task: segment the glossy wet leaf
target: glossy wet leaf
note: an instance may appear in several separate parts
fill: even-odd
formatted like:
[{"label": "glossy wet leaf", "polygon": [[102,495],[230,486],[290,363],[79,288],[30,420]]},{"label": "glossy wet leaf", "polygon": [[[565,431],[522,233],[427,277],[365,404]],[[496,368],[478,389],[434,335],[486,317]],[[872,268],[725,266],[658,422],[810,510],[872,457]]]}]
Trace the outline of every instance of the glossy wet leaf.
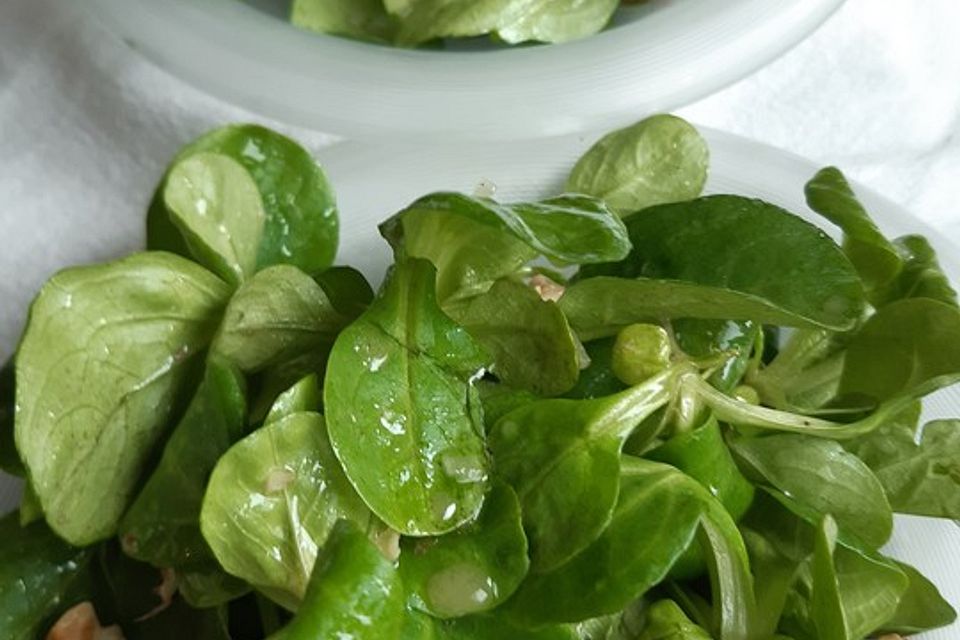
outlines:
[{"label": "glossy wet leaf", "polygon": [[[489,445],[499,477],[510,483],[517,492],[529,541],[533,572],[544,572],[558,567],[596,540],[606,526],[615,508],[620,482],[619,458],[624,441],[644,419],[670,399],[676,369],[671,369],[642,384],[613,396],[589,400],[551,399],[526,404],[504,416],[489,433]],[[647,433],[648,440],[656,433]]]},{"label": "glossy wet leaf", "polygon": [[531,287],[508,279],[503,279],[496,282],[488,292],[447,306],[446,311],[492,354],[493,360],[492,372],[505,384],[546,396],[558,395],[572,388],[579,375],[579,345],[557,303],[542,300]]},{"label": "glossy wet leaf", "polygon": [[630,126],[607,134],[597,142],[577,161],[566,183],[566,191],[588,194],[604,200],[610,208],[622,215],[630,214],[655,205],[692,199],[700,195],[706,180],[709,162],[709,151],[705,141],[694,127],[679,117],[661,114],[650,117]]},{"label": "glossy wet leaf", "polygon": [[309,30],[376,42],[388,43],[392,41],[396,28],[396,22],[385,9],[382,0],[294,0],[291,9],[290,19],[295,26]]},{"label": "glossy wet leaf", "polygon": [[370,514],[346,479],[328,441],[323,418],[316,413],[296,413],[262,427],[233,446],[218,462],[210,479],[200,518],[202,534],[221,564],[230,574],[243,579],[287,609],[296,610],[305,593],[316,558],[338,519],[347,518],[366,526]]},{"label": "glossy wet leaf", "polygon": [[569,288],[559,303],[583,339],[610,334],[615,328],[651,319],[687,317],[753,321],[785,326],[818,327],[841,330],[850,329],[860,316],[864,305],[863,287],[856,272],[839,247],[818,228],[772,204],[735,196],[707,196],[688,202],[655,206],[625,220],[633,247],[629,256],[620,262],[583,267],[579,281]]},{"label": "glossy wet leaf", "polygon": [[702,496],[704,514],[700,523],[698,538],[707,566],[710,579],[712,600],[711,613],[711,631],[721,640],[749,640],[759,637],[757,615],[752,576],[747,549],[734,521],[721,504],[707,493]]},{"label": "glossy wet leaf", "polygon": [[894,302],[882,308],[866,322],[847,347],[840,387],[840,393],[857,394],[880,401],[929,385],[940,387],[960,379],[960,309],[935,300],[924,298],[913,298]]},{"label": "glossy wet leaf", "polygon": [[74,544],[86,544],[111,535],[132,497],[146,461],[168,428],[167,421],[194,363],[194,355],[206,348],[218,324],[228,293],[227,285],[193,263],[170,253],[142,253],[108,264],[63,270],[45,285],[34,302],[17,358],[17,443],[51,527]]},{"label": "glossy wet leaf", "polygon": [[672,467],[655,462],[625,458],[617,503],[611,519],[599,537],[570,561],[550,572],[530,576],[505,606],[505,615],[526,626],[578,621],[620,611],[631,601],[661,581],[675,561],[695,537],[703,510],[702,487]]},{"label": "glossy wet leaf", "polygon": [[280,420],[296,413],[305,412],[319,412],[322,398],[318,378],[314,373],[302,379],[289,389],[277,397],[263,423],[269,424]]},{"label": "glossy wet leaf", "polygon": [[385,558],[356,525],[347,521],[339,521],[332,530],[314,569],[302,605],[292,621],[283,629],[270,636],[270,640],[313,640],[317,638],[349,638],[353,640],[376,640],[396,637],[403,623],[404,608],[403,587],[393,562]]},{"label": "glossy wet leaf", "polygon": [[412,46],[439,38],[476,36],[494,33],[506,43],[517,43],[529,41],[562,42],[587,36],[598,32],[606,25],[618,4],[615,0],[588,0],[584,1],[564,0],[549,3],[533,2],[529,0],[396,0],[386,5],[401,16],[400,28],[395,41],[402,46]]},{"label": "glossy wet leaf", "polygon": [[684,353],[698,359],[714,357],[727,357],[709,379],[712,384],[722,391],[729,393],[739,384],[747,368],[761,329],[759,325],[750,321],[712,320],[684,318],[672,321],[671,325],[677,344]]},{"label": "glossy wet leaf", "polygon": [[0,370],[0,470],[16,476],[23,476],[25,471],[16,448],[14,434],[15,380],[15,370],[12,358]]},{"label": "glossy wet leaf", "polygon": [[836,167],[827,167],[820,170],[805,186],[806,199],[809,206],[842,229],[844,233],[843,247],[869,290],[882,296],[884,290],[899,274],[904,264],[900,252],[882,233],[859,201],[843,174]]},{"label": "glossy wet leaf", "polygon": [[228,156],[212,153],[197,153],[173,165],[167,177],[163,200],[173,223],[180,231],[193,256],[202,264],[236,286],[249,278],[256,270],[257,254],[263,231],[265,214],[258,187],[242,165]]},{"label": "glossy wet leaf", "polygon": [[935,420],[918,429],[919,405],[915,405],[897,419],[889,421],[872,433],[848,444],[849,448],[872,469],[883,486],[892,507],[895,512],[956,519],[960,517],[960,420]]},{"label": "glossy wet leaf", "polygon": [[927,579],[914,567],[897,562],[897,566],[908,578],[908,587],[901,597],[893,617],[885,621],[881,628],[885,632],[904,634],[913,634],[949,625],[955,621],[957,616],[956,611],[943,597],[935,585]]},{"label": "glossy wet leaf", "polygon": [[623,223],[599,200],[585,195],[569,194],[537,202],[505,204],[452,192],[439,192],[422,197],[381,225],[381,232],[396,249],[404,245],[407,255],[429,257],[419,247],[437,242],[438,238],[423,238],[430,225],[443,224],[443,219],[436,220],[435,215],[462,217],[479,224],[496,229],[527,245],[539,254],[556,261],[581,264],[619,260],[627,256],[630,246]]},{"label": "glossy wet leaf", "polygon": [[220,570],[211,551],[201,535],[199,519],[208,479],[219,458],[244,434],[246,427],[245,385],[241,374],[230,365],[214,360],[208,364],[206,373],[185,413],[174,429],[164,448],[160,461],[119,525],[119,533],[125,552],[135,558],[161,568],[214,571]]},{"label": "glossy wet leaf", "polygon": [[645,455],[649,459],[673,465],[700,483],[715,497],[719,500],[734,519],[738,520],[746,511],[752,502],[754,494],[754,487],[743,475],[737,467],[725,442],[720,428],[715,418],[711,417],[704,425],[692,431],[677,435]]},{"label": "glossy wet leaf", "polygon": [[874,547],[880,547],[889,539],[893,526],[892,513],[882,486],[867,465],[836,442],[791,434],[780,434],[757,438],[740,438],[731,442],[731,448],[746,470],[755,480],[772,486],[819,513],[832,515],[841,529],[853,534]]},{"label": "glossy wet leaf", "polygon": [[452,533],[434,538],[404,539],[400,559],[400,573],[406,589],[412,594],[411,605],[438,618],[452,618],[490,610],[508,598],[516,589],[528,571],[527,543],[521,520],[520,506],[515,493],[508,485],[497,483],[492,488],[476,521]]},{"label": "glossy wet leaf", "polygon": [[[333,192],[320,167],[308,152],[294,141],[265,127],[249,124],[223,126],[209,132],[182,149],[171,164],[173,166],[197,154],[212,153],[229,157],[241,165],[249,173],[259,192],[265,216],[256,262],[258,270],[274,264],[291,264],[310,274],[318,273],[332,264],[337,248],[339,223]],[[169,214],[161,199],[167,179],[166,175],[148,212],[148,248],[169,250],[191,257],[182,237],[170,221]]]},{"label": "glossy wet leaf", "polygon": [[582,640],[571,625],[555,625],[532,629],[515,626],[498,614],[468,616],[446,620],[440,620],[419,612],[411,610],[407,612],[399,640],[506,640]]},{"label": "glossy wet leaf", "polygon": [[0,627],[8,640],[33,640],[42,636],[59,615],[71,606],[89,598],[92,587],[89,571],[92,555],[89,550],[74,548],[62,541],[41,521],[22,528],[16,511],[0,518],[0,539],[4,540],[0,548]]},{"label": "glossy wet leaf", "polygon": [[234,362],[245,371],[251,372],[278,365],[310,352],[325,352],[349,319],[338,312],[320,285],[296,267],[285,265],[277,265],[265,269],[243,284],[233,296],[227,308],[213,347],[216,353]]},{"label": "glossy wet leaf", "polygon": [[331,440],[347,476],[373,512],[392,528],[406,535],[440,535],[472,520],[480,510],[487,487],[488,466],[480,401],[473,384],[489,363],[487,355],[468,333],[440,311],[435,298],[435,270],[426,260],[410,259],[395,265],[379,297],[361,317],[340,334],[331,353],[325,381],[324,398]]}]

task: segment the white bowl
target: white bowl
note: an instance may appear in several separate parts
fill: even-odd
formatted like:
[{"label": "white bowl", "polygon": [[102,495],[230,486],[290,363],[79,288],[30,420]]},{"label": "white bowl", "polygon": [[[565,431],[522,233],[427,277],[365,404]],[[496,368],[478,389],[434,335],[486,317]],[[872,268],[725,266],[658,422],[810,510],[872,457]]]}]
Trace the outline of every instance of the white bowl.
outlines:
[{"label": "white bowl", "polygon": [[613,27],[597,35],[567,44],[456,51],[404,50],[300,31],[280,18],[236,0],[94,0],[104,22],[134,48],[165,69],[201,89],[279,121],[358,139],[381,139],[386,136],[492,139],[530,138],[609,128],[654,112],[667,111],[699,99],[749,74],[802,40],[842,4],[842,0],[651,0],[640,8],[622,9]]},{"label": "white bowl", "polygon": [[[391,259],[391,252],[378,234],[375,225],[417,197],[431,191],[451,189],[470,192],[482,180],[497,184],[497,197],[503,201],[538,198],[559,193],[574,161],[600,136],[594,134],[505,144],[454,144],[425,147],[418,145],[369,145],[348,141],[323,149],[317,154],[336,190],[341,212],[341,248],[338,262],[359,267],[373,282],[378,283]],[[761,197],[826,227],[826,223],[804,205],[803,184],[819,168],[809,161],[765,145],[701,127],[711,149],[711,172],[706,191]],[[956,607],[960,604],[960,528],[953,521],[897,515],[894,536],[885,551],[917,567],[938,586],[946,599]],[[890,201],[864,187],[854,184],[857,194],[887,234],[923,233],[937,250],[944,269],[955,283],[960,283],[960,250],[941,234]],[[953,387],[925,400],[924,419],[960,417],[960,387]],[[19,483],[0,474],[0,515],[13,507],[19,499]],[[91,233],[84,215],[75,215],[65,227],[48,231],[70,237]],[[922,635],[923,640],[954,640],[960,636],[960,624]],[[136,238],[113,236],[117,249],[135,244]],[[0,272],[22,267],[5,262],[0,253]],[[40,251],[45,241],[42,233],[31,239]],[[114,212],[116,216],[144,215],[138,210]],[[49,270],[49,265],[27,265],[28,269]],[[107,224],[101,234],[115,233]]]}]

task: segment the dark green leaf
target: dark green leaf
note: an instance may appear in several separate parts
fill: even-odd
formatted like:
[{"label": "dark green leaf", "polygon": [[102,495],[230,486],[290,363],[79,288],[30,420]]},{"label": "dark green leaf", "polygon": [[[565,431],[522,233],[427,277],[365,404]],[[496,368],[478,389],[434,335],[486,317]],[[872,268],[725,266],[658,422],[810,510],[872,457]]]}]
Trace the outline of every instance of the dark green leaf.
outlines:
[{"label": "dark green leaf", "polygon": [[844,233],[843,248],[870,291],[881,296],[884,290],[899,274],[903,266],[903,261],[899,251],[880,231],[859,201],[843,174],[836,167],[827,167],[819,171],[805,186],[806,199],[809,206],[842,229]]},{"label": "dark green leaf", "polygon": [[[332,264],[337,247],[339,225],[333,192],[321,169],[307,151],[290,139],[264,127],[246,124],[226,126],[209,132],[180,151],[171,166],[200,153],[215,153],[230,157],[246,169],[260,193],[265,219],[257,253],[257,269],[276,264],[291,264],[310,274],[318,273]],[[160,200],[166,181],[166,175],[148,213],[148,248],[173,251],[189,257],[182,238],[170,222],[168,212]]]},{"label": "dark green leaf", "polygon": [[509,279],[503,279],[496,282],[488,292],[446,306],[445,311],[491,353],[494,359],[492,370],[504,384],[546,396],[559,395],[573,387],[579,375],[579,346],[563,314],[555,302],[542,300],[532,288]]},{"label": "dark green leaf", "polygon": [[492,488],[476,521],[450,534],[434,538],[404,539],[400,559],[400,573],[407,590],[413,593],[412,605],[439,618],[450,618],[490,610],[512,595],[526,575],[529,565],[526,539],[522,526],[520,508],[516,495],[509,486],[498,482]]},{"label": "dark green leaf", "polygon": [[352,319],[357,317],[367,308],[374,298],[374,293],[369,283],[361,273],[352,267],[338,266],[327,269],[314,277],[316,281],[324,291],[338,313]]},{"label": "dark green leaf", "polygon": [[725,442],[719,426],[715,418],[711,417],[704,425],[694,430],[678,435],[646,454],[649,459],[673,465],[702,484],[715,497],[720,501],[733,518],[737,520],[746,512],[752,501],[754,494],[754,489],[737,467]]},{"label": "dark green leaf", "polygon": [[579,621],[621,611],[627,604],[663,579],[674,562],[693,539],[698,529],[704,506],[702,487],[672,467],[649,461],[625,458],[618,501],[610,522],[597,539],[569,562],[550,572],[529,577],[506,605],[505,615],[526,626]]},{"label": "dark green leaf", "polygon": [[584,346],[589,362],[586,368],[581,371],[576,385],[564,396],[575,399],[590,399],[615,394],[627,388],[614,373],[612,367],[614,338],[604,338],[586,343]]},{"label": "dark green leaf", "polygon": [[619,327],[649,319],[689,317],[752,321],[779,325],[847,330],[859,319],[864,307],[863,288],[854,268],[833,241],[816,227],[772,204],[735,196],[709,196],[688,202],[652,207],[626,220],[633,251],[621,262],[583,267],[580,281],[568,288],[560,304],[583,339],[612,333]]},{"label": "dark green leaf", "polygon": [[517,390],[505,385],[487,380],[482,380],[477,382],[477,389],[481,399],[485,429],[489,433],[493,427],[503,416],[524,405],[541,399],[540,397],[526,391]]},{"label": "dark green leaf", "polygon": [[380,552],[354,524],[347,521],[339,521],[332,530],[315,567],[300,610],[288,626],[270,637],[271,640],[314,640],[320,638],[349,638],[353,640],[377,640],[396,637],[402,627],[404,618],[403,590],[398,573],[392,561],[382,556]]},{"label": "dark green leaf", "polygon": [[71,606],[89,598],[91,589],[89,569],[92,557],[91,551],[71,547],[61,540],[41,521],[21,529],[18,513],[14,512],[0,519],[0,595],[0,627],[6,640],[34,640],[43,635],[59,614]]},{"label": "dark green leaf", "polygon": [[623,216],[655,205],[692,199],[700,195],[706,180],[709,161],[709,149],[697,130],[681,118],[670,115],[655,115],[630,126],[607,134],[596,143],[578,160],[567,181],[566,191],[588,194],[604,200],[610,208]]},{"label": "dark green leaf", "polygon": [[935,300],[924,298],[912,298],[891,303],[882,308],[866,322],[847,347],[840,387],[840,393],[857,394],[880,401],[930,385],[936,388],[960,380],[960,309]]},{"label": "dark green leaf", "polygon": [[164,434],[180,388],[189,376],[194,355],[208,346],[229,293],[225,284],[193,263],[168,253],[141,253],[106,265],[76,268],[60,272],[45,285],[32,305],[30,319],[17,356],[17,444],[51,527],[71,543],[86,544],[111,535],[129,503],[149,455]]},{"label": "dark green leaf", "polygon": [[740,382],[746,370],[760,333],[760,325],[750,321],[712,320],[684,318],[672,321],[671,324],[677,344],[684,353],[697,359],[727,356],[724,361],[709,379],[712,384],[725,393],[730,393]]},{"label": "dark green leaf", "polygon": [[[497,474],[512,485],[520,498],[525,527],[530,543],[533,571],[541,572],[556,568],[582,550],[600,535],[610,518],[616,504],[620,480],[619,457],[624,441],[643,420],[670,399],[677,370],[673,368],[617,395],[590,400],[550,399],[523,405],[500,420],[490,433],[489,445],[495,461]],[[646,435],[651,440],[655,433]]]},{"label": "dark green leaf", "polygon": [[[159,464],[118,526],[125,553],[157,567],[212,573],[220,571],[211,551],[201,535],[199,519],[208,478],[218,460],[245,432],[246,410],[244,382],[240,373],[227,364],[212,360],[208,365],[206,374],[187,410],[167,442]],[[247,589],[241,583],[232,589],[241,593]]]},{"label": "dark green leaf", "polygon": [[163,198],[173,224],[178,228],[196,260],[235,286],[252,276],[257,266],[257,254],[263,232],[265,215],[258,187],[242,165],[228,156],[214,153],[198,153],[189,156],[172,166],[166,179]]},{"label": "dark green leaf", "polygon": [[15,446],[14,429],[15,383],[15,371],[13,358],[0,369],[0,470],[20,477],[24,476],[25,471]]},{"label": "dark green leaf", "polygon": [[435,271],[428,261],[409,259],[395,266],[380,296],[360,318],[340,334],[331,353],[325,382],[324,399],[332,444],[351,482],[372,510],[392,528],[407,535],[440,535],[472,520],[479,512],[487,486],[488,467],[481,407],[474,385],[489,359],[468,333],[440,311],[435,298]]},{"label": "dark green leaf", "polygon": [[858,537],[874,547],[880,547],[889,539],[893,526],[892,514],[881,484],[866,465],[858,458],[833,441],[790,434],[783,434],[757,438],[739,438],[731,442],[731,449],[755,480],[772,486],[819,513],[832,515],[842,529]]},{"label": "dark green leaf", "polygon": [[202,534],[221,564],[229,573],[245,580],[278,603],[291,610],[296,610],[304,596],[318,554],[338,519],[349,518],[365,527],[369,521],[369,513],[346,479],[328,441],[322,417],[313,413],[296,413],[262,427],[233,446],[218,462],[210,479],[200,518]]},{"label": "dark green leaf", "polygon": [[339,332],[350,320],[336,311],[323,289],[310,277],[295,267],[287,265],[277,265],[265,269],[243,284],[234,295],[227,307],[219,332],[214,342],[213,350],[237,364],[244,371],[251,372],[282,364],[306,353],[326,353]]}]

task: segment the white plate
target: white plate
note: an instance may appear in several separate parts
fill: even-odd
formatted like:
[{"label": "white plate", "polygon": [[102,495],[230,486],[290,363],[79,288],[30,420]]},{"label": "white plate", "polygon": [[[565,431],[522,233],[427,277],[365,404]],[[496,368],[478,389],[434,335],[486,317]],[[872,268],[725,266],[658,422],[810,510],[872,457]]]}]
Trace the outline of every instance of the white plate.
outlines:
[{"label": "white plate", "polygon": [[300,31],[279,18],[235,0],[94,0],[106,24],[155,63],[201,89],[282,122],[304,126],[355,139],[430,135],[438,138],[513,139],[557,135],[604,128],[691,103],[749,74],[802,40],[840,5],[843,0],[652,0],[641,7],[622,10],[615,27],[593,37],[566,44],[493,50],[451,51],[401,50]]},{"label": "white plate", "polygon": [[[498,185],[497,197],[504,201],[537,198],[558,193],[572,164],[597,136],[590,135],[508,144],[463,144],[425,148],[420,146],[369,146],[358,143],[343,143],[321,150],[318,155],[338,193],[342,222],[341,262],[359,267],[376,283],[389,263],[391,253],[376,231],[377,223],[419,196],[431,191],[451,189],[469,192],[483,179]],[[804,159],[751,141],[703,128],[713,154],[707,191],[760,197],[824,225],[804,204],[802,186],[818,167]],[[960,607],[960,527],[951,521],[897,516],[894,537],[886,551],[915,566],[934,581],[954,607]],[[854,185],[859,196],[887,234],[923,233],[934,243],[944,267],[954,282],[960,282],[960,251],[945,238],[895,204],[861,186]],[[960,387],[938,393],[925,403],[925,419],[960,417]],[[0,514],[15,505],[18,485],[0,477]],[[960,634],[960,625],[923,635],[924,640],[955,640]],[[82,215],[75,216],[75,229],[58,229],[58,233],[82,232],[85,222]],[[117,237],[116,248],[130,246],[132,238]],[[0,257],[0,272],[14,268]],[[116,215],[144,215],[138,210],[121,212]],[[33,240],[41,247],[43,237]]]}]

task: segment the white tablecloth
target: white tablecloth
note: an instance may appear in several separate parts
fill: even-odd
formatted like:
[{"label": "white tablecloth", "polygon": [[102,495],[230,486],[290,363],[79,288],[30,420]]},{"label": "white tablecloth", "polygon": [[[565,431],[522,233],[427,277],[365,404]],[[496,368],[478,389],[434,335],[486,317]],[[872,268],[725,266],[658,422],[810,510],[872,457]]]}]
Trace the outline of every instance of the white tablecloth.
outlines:
[{"label": "white tablecloth", "polygon": [[[12,353],[30,297],[56,268],[93,258],[109,258],[141,244],[142,216],[129,216],[131,210],[142,211],[160,171],[182,142],[223,121],[263,119],[216,100],[184,84],[145,62],[92,20],[81,20],[65,10],[63,0],[2,0],[0,8],[0,258],[0,359]],[[955,239],[960,240],[960,28],[960,1],[940,0],[906,3],[899,0],[850,0],[842,10],[808,40],[765,69],[718,94],[680,111],[688,119],[759,139],[826,163],[833,163],[905,206]],[[293,130],[291,134],[315,148],[331,140],[320,133]]]}]

